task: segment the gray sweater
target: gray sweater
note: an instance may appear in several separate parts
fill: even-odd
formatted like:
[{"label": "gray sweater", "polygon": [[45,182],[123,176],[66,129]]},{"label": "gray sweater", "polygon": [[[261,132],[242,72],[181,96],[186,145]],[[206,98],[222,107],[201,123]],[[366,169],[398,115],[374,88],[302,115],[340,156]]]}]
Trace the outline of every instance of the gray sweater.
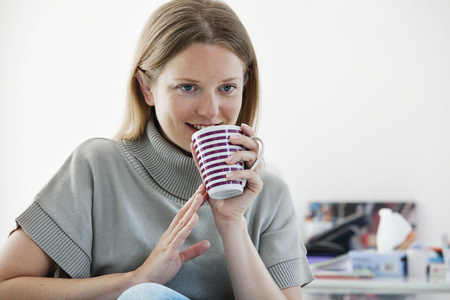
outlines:
[{"label": "gray sweater", "polygon": [[[58,277],[86,278],[107,274],[134,270],[144,262],[181,207],[194,193],[202,181],[192,157],[186,155],[165,140],[159,133],[152,121],[147,124],[147,135],[137,141],[100,139],[91,139],[80,145],[71,155],[52,179],[38,194],[29,208],[16,221],[59,266]],[[305,248],[298,235],[294,206],[287,185],[279,178],[267,171],[259,170],[264,184],[263,190],[245,214],[249,234],[268,270],[280,288],[306,284],[313,279],[306,258]],[[167,286],[193,299],[233,299],[233,294],[222,242],[214,223],[210,207],[206,204],[199,209],[199,222],[185,243],[186,247],[205,239],[210,241],[211,247],[206,253],[184,264],[178,273]]]}]

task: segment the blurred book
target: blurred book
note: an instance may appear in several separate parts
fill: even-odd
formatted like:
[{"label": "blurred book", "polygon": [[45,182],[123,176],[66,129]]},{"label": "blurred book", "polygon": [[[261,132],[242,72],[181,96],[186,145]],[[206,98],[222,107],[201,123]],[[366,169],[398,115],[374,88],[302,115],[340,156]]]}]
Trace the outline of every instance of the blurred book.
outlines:
[{"label": "blurred book", "polygon": [[348,255],[352,265],[353,271],[360,270],[365,270],[369,269],[373,274],[374,277],[402,277],[407,274],[406,265],[406,250],[397,250],[386,253],[381,253],[371,249],[368,250],[353,250],[349,251]]},{"label": "blurred book", "polygon": [[373,273],[368,269],[353,269],[351,260],[348,254],[344,254],[334,257],[323,257],[319,259],[318,257],[309,257],[310,267],[313,274],[316,278],[327,279],[356,279],[373,278]]}]

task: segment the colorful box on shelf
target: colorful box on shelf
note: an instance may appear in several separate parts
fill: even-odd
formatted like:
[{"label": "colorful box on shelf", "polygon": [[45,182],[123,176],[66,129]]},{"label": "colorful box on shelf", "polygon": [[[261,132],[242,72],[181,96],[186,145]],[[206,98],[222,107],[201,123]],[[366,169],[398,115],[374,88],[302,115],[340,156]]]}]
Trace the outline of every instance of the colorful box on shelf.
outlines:
[{"label": "colorful box on shelf", "polygon": [[350,259],[354,270],[361,269],[369,269],[373,273],[374,277],[401,277],[406,275],[406,251],[397,250],[387,253],[380,253],[374,250],[352,250],[348,252],[348,254]]},{"label": "colorful box on shelf", "polygon": [[446,279],[446,271],[445,264],[443,263],[430,263],[429,268],[429,278],[432,279]]}]

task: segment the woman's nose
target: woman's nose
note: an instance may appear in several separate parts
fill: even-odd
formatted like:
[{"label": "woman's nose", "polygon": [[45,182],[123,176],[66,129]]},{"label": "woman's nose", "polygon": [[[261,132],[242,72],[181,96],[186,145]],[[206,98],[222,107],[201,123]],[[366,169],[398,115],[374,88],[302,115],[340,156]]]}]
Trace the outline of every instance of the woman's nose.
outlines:
[{"label": "woman's nose", "polygon": [[211,119],[215,117],[219,114],[219,100],[217,96],[213,93],[207,93],[201,97],[201,99],[198,104],[198,113],[203,116],[208,118]]}]

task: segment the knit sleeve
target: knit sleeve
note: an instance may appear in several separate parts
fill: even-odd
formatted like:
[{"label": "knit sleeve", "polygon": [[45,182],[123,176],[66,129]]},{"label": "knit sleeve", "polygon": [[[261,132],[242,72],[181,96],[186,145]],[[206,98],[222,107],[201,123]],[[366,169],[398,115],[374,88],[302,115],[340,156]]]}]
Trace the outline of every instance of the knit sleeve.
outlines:
[{"label": "knit sleeve", "polygon": [[72,278],[86,278],[90,277],[90,257],[76,244],[40,206],[37,202],[33,202],[33,204],[21,215],[17,219],[18,223],[25,231],[57,264],[61,268]]},{"label": "knit sleeve", "polygon": [[305,247],[299,236],[295,210],[288,187],[282,180],[271,178],[272,184],[269,184],[268,189],[262,200],[266,202],[271,208],[271,212],[269,212],[265,221],[267,224],[263,225],[259,243],[259,253],[269,272],[275,281],[281,289],[294,286],[304,286],[314,279],[307,260]]},{"label": "knit sleeve", "polygon": [[89,140],[81,145],[74,151],[55,175],[43,189],[38,193],[30,207],[15,220],[32,239],[53,259],[58,266],[72,278],[85,278],[90,277],[90,270],[92,243],[92,199],[94,191],[94,186],[92,159],[92,155],[94,140]]}]

